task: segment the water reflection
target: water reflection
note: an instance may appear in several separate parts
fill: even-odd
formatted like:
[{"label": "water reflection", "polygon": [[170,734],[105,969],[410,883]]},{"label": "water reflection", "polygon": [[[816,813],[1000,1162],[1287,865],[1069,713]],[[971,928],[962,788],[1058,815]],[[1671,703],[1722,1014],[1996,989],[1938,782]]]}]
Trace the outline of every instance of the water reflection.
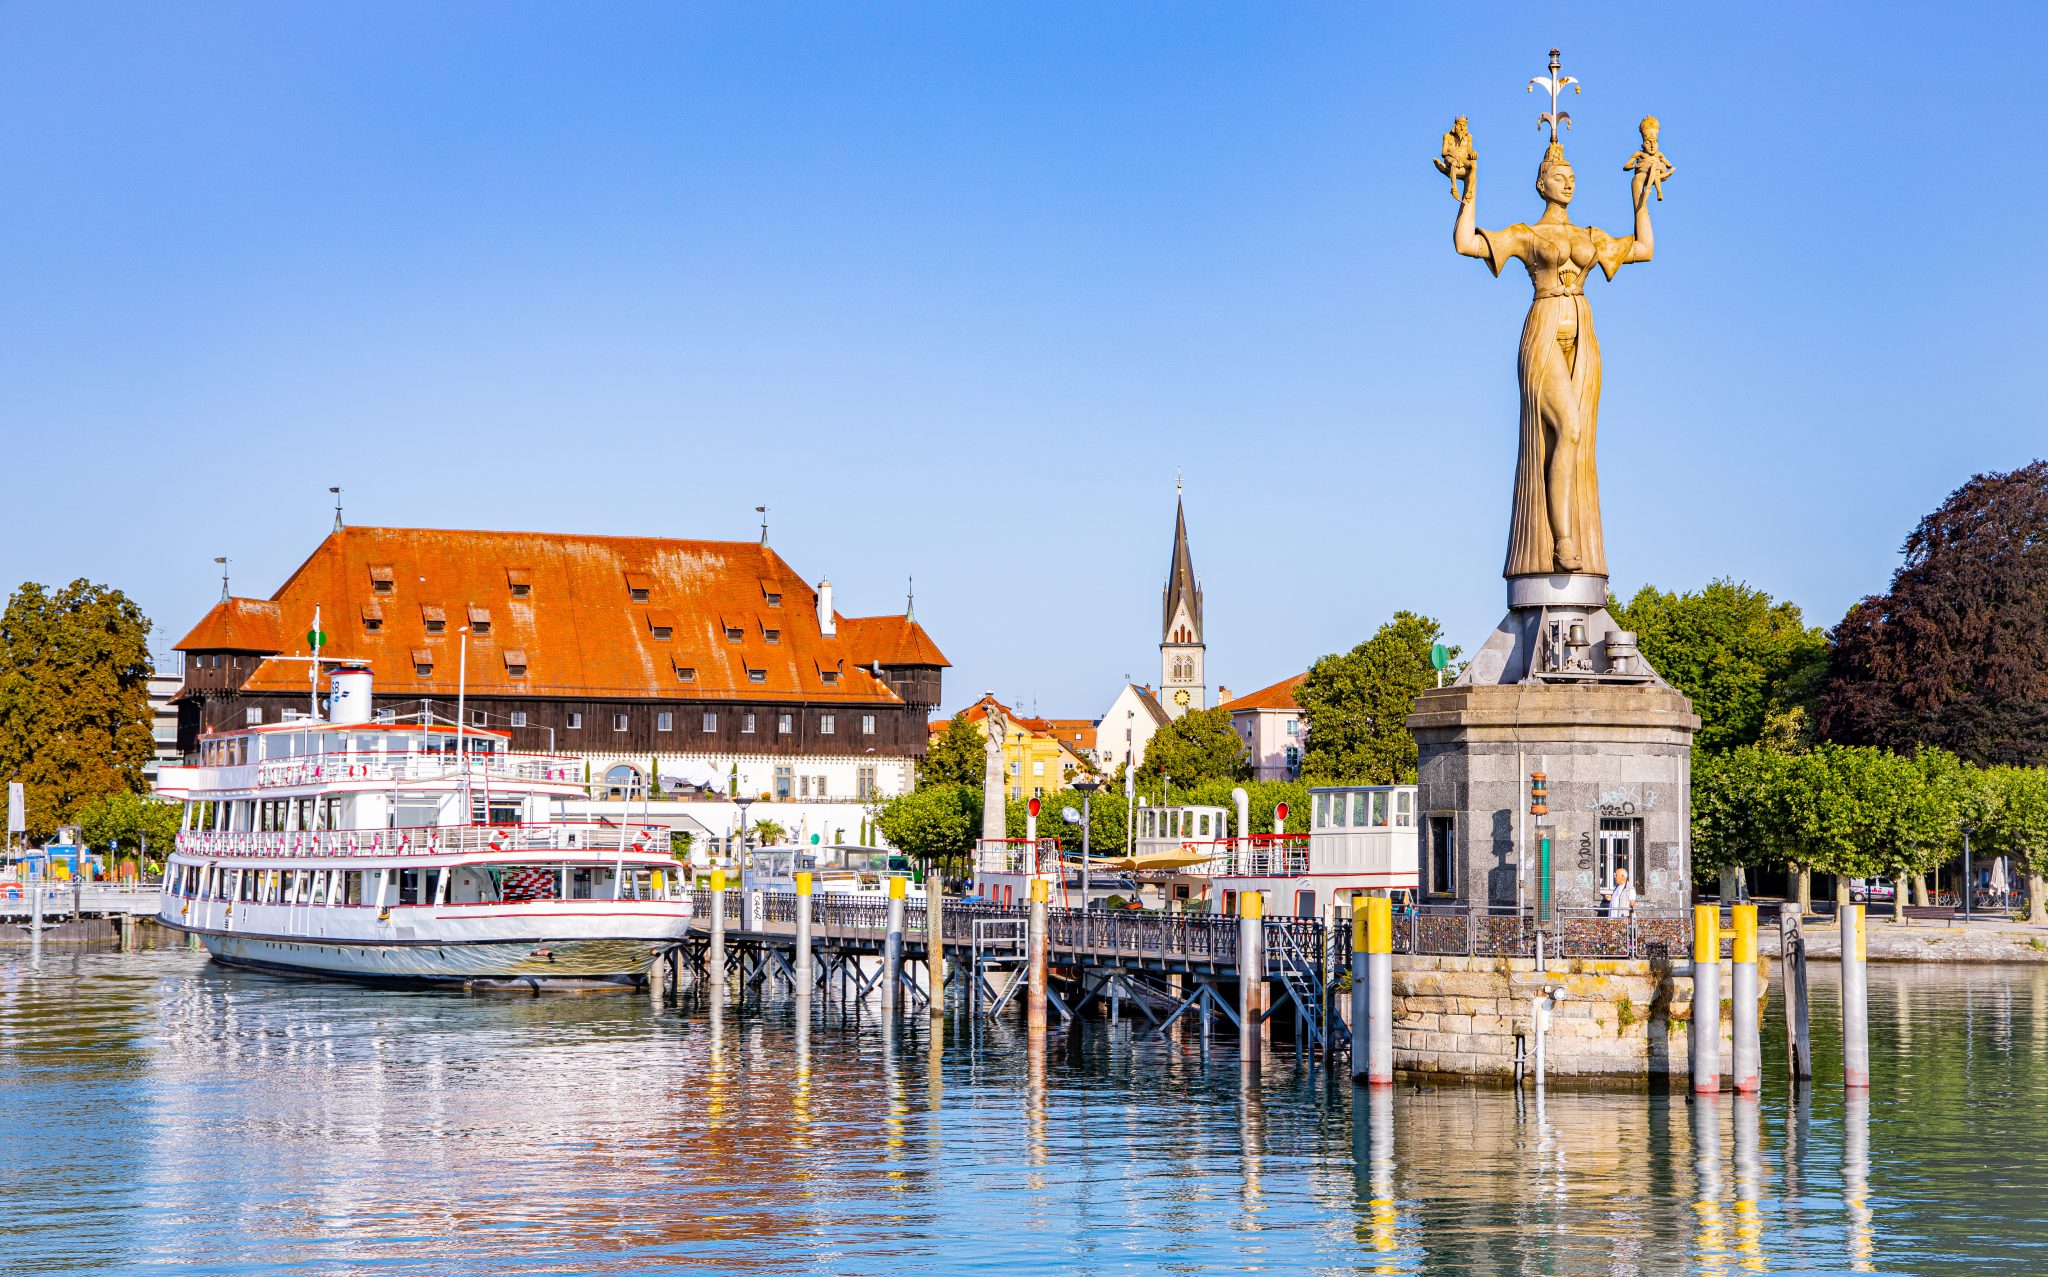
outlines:
[{"label": "water reflection", "polygon": [[2039,1204],[2048,1187],[2048,972],[1886,972],[1872,987],[1874,1089],[1867,1098],[1842,1095],[1831,972],[1815,970],[1817,1083],[1788,1092],[1775,1049],[1763,1098],[1404,1086],[1372,1096],[1303,1069],[1285,1049],[1247,1068],[1228,1049],[1203,1056],[1198,1024],[1177,1044],[1126,1022],[1056,1035],[1039,1051],[1014,1027],[833,1013],[828,999],[503,999],[364,990],[228,972],[180,951],[128,954],[46,950],[35,974],[24,949],[0,955],[0,1238],[12,1266],[51,1273],[173,1266],[218,1271],[449,1273],[701,1271],[871,1273],[1290,1270],[1454,1273],[1877,1270],[2048,1271]]}]

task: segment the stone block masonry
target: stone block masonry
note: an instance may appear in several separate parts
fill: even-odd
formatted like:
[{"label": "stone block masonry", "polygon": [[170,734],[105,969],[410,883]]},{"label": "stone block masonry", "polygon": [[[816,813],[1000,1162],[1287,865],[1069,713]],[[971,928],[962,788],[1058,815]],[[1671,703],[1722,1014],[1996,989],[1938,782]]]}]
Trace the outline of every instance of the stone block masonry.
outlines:
[{"label": "stone block masonry", "polygon": [[[1547,1041],[1548,1076],[1639,1082],[1665,1076],[1684,1077],[1689,1071],[1692,981],[1666,961],[1562,959],[1548,961],[1541,972],[1531,959],[1404,956],[1393,959],[1394,1055],[1397,1070],[1511,1081],[1519,1036],[1534,1053],[1533,1000],[1542,990],[1563,987],[1567,995],[1553,1007]],[[1716,1017],[1725,1069],[1730,1050],[1730,1028],[1725,1003]]]}]

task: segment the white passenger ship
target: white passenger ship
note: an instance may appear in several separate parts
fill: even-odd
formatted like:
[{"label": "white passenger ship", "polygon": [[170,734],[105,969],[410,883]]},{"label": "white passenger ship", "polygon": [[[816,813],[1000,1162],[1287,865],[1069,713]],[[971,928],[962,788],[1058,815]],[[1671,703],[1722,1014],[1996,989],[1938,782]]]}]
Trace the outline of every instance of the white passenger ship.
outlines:
[{"label": "white passenger ship", "polygon": [[158,916],[170,927],[198,935],[216,961],[337,977],[533,987],[639,983],[657,952],[686,935],[691,906],[664,827],[560,819],[560,804],[586,795],[584,761],[573,757],[511,753],[508,734],[433,722],[370,721],[371,678],[367,669],[344,667],[332,674],[329,716],[207,735],[199,743],[197,764],[163,768],[157,792],[184,803],[181,832],[165,873]]}]

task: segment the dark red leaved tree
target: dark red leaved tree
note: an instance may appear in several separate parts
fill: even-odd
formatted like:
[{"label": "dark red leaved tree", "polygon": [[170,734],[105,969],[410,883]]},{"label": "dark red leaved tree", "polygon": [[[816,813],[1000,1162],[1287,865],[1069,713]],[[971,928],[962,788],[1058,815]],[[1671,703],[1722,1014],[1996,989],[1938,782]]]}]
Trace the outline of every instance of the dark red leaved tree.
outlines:
[{"label": "dark red leaved tree", "polygon": [[1980,764],[2048,765],[2048,460],[2010,472],[1974,477],[1920,523],[1904,545],[1905,560],[1887,594],[1864,598],[1834,630],[1832,665],[1818,704],[1821,735],[1840,742],[1908,749],[1922,744],[1939,746]]}]

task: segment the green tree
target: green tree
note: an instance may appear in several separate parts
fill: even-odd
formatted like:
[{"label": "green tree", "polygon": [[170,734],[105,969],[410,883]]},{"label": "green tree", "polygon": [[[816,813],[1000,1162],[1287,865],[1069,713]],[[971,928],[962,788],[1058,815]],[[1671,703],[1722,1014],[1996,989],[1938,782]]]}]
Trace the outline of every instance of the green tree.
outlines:
[{"label": "green tree", "polygon": [[1441,640],[1441,628],[1434,619],[1402,610],[1374,635],[1348,652],[1319,658],[1293,694],[1306,719],[1308,735],[1302,762],[1304,776],[1335,782],[1378,784],[1409,783],[1415,780],[1418,751],[1405,722],[1418,694],[1436,685],[1437,677],[1430,663],[1431,647]]},{"label": "green tree", "polygon": [[[1085,811],[1088,821],[1090,854],[1095,858],[1128,854],[1127,804],[1121,789],[1104,788],[1096,791],[1085,804],[1080,790],[1065,789],[1050,793],[1042,800],[1038,828],[1039,837],[1058,837],[1063,849],[1078,853],[1082,844],[1080,825],[1066,823],[1062,813],[1069,807],[1079,815]],[[1006,807],[1006,835],[1021,839],[1026,833],[1027,804],[1025,800],[1011,800]]]},{"label": "green tree", "polygon": [[1784,803],[1783,791],[1789,782],[1789,757],[1784,753],[1752,745],[1719,752],[1696,751],[1692,763],[1692,797],[1693,867],[1696,877],[1731,867],[1760,867],[1769,862],[1797,858],[1785,837],[1778,810]]},{"label": "green tree", "polygon": [[891,846],[925,863],[928,871],[972,853],[981,831],[982,795],[979,784],[928,785],[887,800],[874,809],[875,826]]},{"label": "green tree", "polygon": [[967,721],[964,711],[953,716],[944,731],[932,735],[924,758],[917,767],[918,786],[963,784],[979,786],[984,782],[986,762],[986,743],[980,730]]},{"label": "green tree", "polygon": [[2001,766],[1985,769],[1983,786],[1987,797],[1974,830],[1973,849],[1990,856],[2003,855],[2010,859],[2013,870],[2028,876],[2029,923],[2048,926],[2048,768]]},{"label": "green tree", "polygon": [[147,643],[149,624],[138,607],[119,591],[80,579],[54,594],[36,583],[25,583],[10,599],[0,619],[0,780],[23,780],[30,835],[47,838],[61,819],[95,797],[119,792],[138,793],[144,788],[143,769],[154,749],[147,684],[151,669]]},{"label": "green tree", "polygon": [[172,849],[182,818],[179,804],[148,798],[125,790],[88,799],[73,813],[85,845],[96,850],[109,849],[117,860],[123,852],[141,853],[146,848],[150,860],[162,860]]},{"label": "green tree", "polygon": [[1904,560],[1885,595],[1864,599],[1835,627],[1832,663],[1818,703],[1820,731],[1831,740],[1909,750],[1920,745],[1938,745],[1978,764],[2048,765],[2048,530],[2048,461],[2037,461],[2012,473],[1977,475],[1922,521],[1905,541]]},{"label": "green tree", "polygon": [[777,822],[762,818],[751,827],[751,835],[755,846],[770,846],[778,844],[783,841],[787,833],[786,829]]},{"label": "green tree", "polygon": [[1220,708],[1189,711],[1159,728],[1148,743],[1139,772],[1140,784],[1164,776],[1189,784],[1210,780],[1236,780],[1248,773],[1244,744],[1231,725],[1229,714]]},{"label": "green tree", "polygon": [[1703,721],[1694,743],[1703,750],[1726,749],[1767,740],[1782,747],[1798,748],[1811,739],[1812,706],[1827,665],[1828,643],[1822,630],[1806,625],[1796,604],[1773,600],[1766,592],[1723,578],[1694,593],[1672,594],[1645,585],[1627,604],[1610,604],[1610,610],[1621,627],[1636,632],[1641,652],[1655,670],[1689,698]]}]

